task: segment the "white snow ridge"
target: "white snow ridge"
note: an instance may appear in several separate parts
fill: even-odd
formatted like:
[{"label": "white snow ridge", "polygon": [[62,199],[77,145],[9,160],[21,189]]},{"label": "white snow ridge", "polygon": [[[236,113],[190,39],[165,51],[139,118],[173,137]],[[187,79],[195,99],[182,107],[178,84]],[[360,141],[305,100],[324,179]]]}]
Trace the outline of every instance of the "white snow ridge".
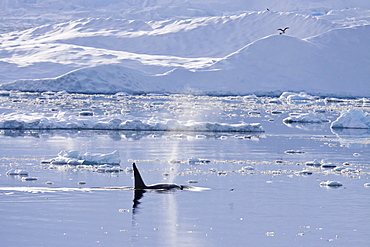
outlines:
[{"label": "white snow ridge", "polygon": [[[370,27],[369,0],[333,1],[284,0],[278,3],[270,1],[224,1],[200,0],[178,1],[140,1],[116,0],[104,1],[54,1],[51,6],[47,0],[21,1],[7,1],[0,1],[2,19],[0,23],[0,90],[39,91],[65,91],[73,93],[109,93],[126,92],[131,94],[154,93],[192,93],[212,95],[277,95],[284,91],[303,92],[320,96],[351,97],[367,97],[370,93],[370,71],[368,67],[370,60]],[[281,36],[277,29],[289,27]],[[20,16],[19,10],[24,10]]]}]

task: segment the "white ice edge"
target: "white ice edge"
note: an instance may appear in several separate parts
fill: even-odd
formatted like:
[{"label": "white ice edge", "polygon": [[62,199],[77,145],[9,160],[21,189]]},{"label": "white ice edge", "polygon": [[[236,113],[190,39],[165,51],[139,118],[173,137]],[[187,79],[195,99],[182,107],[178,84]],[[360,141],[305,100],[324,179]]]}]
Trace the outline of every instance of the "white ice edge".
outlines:
[{"label": "white ice edge", "polygon": [[143,118],[125,119],[124,117],[119,115],[110,117],[100,116],[77,116],[73,114],[61,113],[50,116],[40,113],[12,113],[8,114],[0,114],[0,129],[36,129],[40,130],[67,129],[79,129],[102,130],[122,130],[145,131],[188,131],[211,132],[264,132],[263,128],[260,123],[242,123],[234,124],[213,122],[180,121],[175,119]]}]

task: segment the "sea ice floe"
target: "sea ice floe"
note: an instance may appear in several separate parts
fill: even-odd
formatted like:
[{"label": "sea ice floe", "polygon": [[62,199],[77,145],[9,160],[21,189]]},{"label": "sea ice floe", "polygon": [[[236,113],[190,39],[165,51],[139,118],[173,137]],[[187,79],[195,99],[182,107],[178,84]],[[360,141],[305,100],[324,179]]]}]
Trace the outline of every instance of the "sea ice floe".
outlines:
[{"label": "sea ice floe", "polygon": [[345,128],[364,129],[369,129],[370,127],[370,114],[366,112],[361,109],[351,109],[349,110],[343,111],[339,117],[331,124],[331,128]]},{"label": "sea ice floe", "polygon": [[7,174],[5,175],[13,175],[28,176],[28,172],[26,170],[18,169],[11,169],[5,173]]},{"label": "sea ice floe", "polygon": [[134,118],[130,117],[128,118],[122,115],[110,116],[93,116],[86,114],[76,116],[75,114],[64,112],[59,112],[50,116],[48,114],[38,113],[32,113],[12,112],[10,113],[0,115],[0,128],[5,129],[82,129],[115,130],[134,130],[138,131],[142,130],[149,131],[195,131],[218,132],[264,132],[264,130],[260,123],[240,123],[234,124],[230,123],[214,122],[179,121],[175,119],[145,118]]},{"label": "sea ice floe", "polygon": [[304,113],[306,114],[301,114],[293,116],[290,116],[284,119],[283,120],[284,123],[318,123],[329,122],[329,120],[325,118],[324,114],[318,113]]},{"label": "sea ice floe", "polygon": [[328,181],[322,181],[320,184],[320,186],[324,186],[335,187],[339,187],[343,185],[341,182],[336,181],[332,181],[326,180]]},{"label": "sea ice floe", "polygon": [[360,169],[350,168],[346,167],[348,168],[346,168],[342,170],[341,169],[341,173],[358,173],[362,171]]},{"label": "sea ice floe", "polygon": [[61,150],[63,151],[59,152],[58,157],[54,158],[51,163],[51,164],[56,165],[62,165],[66,164],[73,165],[100,165],[98,164],[119,165],[120,163],[120,156],[118,151],[116,150],[110,153],[103,154],[101,153],[82,152],[75,150]]}]

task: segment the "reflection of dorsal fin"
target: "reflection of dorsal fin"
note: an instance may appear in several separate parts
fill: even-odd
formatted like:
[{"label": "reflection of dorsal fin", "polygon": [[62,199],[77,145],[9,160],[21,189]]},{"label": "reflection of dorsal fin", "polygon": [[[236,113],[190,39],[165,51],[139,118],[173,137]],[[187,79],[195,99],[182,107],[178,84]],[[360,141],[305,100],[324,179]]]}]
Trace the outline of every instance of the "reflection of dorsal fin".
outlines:
[{"label": "reflection of dorsal fin", "polygon": [[137,168],[135,163],[133,163],[134,177],[134,189],[138,189],[138,190],[142,189],[146,189],[147,187],[144,182]]}]

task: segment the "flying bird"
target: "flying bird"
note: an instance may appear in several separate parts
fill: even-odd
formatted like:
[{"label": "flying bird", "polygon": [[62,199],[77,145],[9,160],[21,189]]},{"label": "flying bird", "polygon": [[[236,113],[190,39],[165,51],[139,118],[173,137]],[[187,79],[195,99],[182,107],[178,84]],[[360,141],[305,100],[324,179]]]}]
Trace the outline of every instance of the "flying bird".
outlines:
[{"label": "flying bird", "polygon": [[286,30],[290,28],[288,27],[286,27],[283,29],[280,28],[276,30],[281,31],[280,34],[280,35],[284,33],[285,33]]}]

